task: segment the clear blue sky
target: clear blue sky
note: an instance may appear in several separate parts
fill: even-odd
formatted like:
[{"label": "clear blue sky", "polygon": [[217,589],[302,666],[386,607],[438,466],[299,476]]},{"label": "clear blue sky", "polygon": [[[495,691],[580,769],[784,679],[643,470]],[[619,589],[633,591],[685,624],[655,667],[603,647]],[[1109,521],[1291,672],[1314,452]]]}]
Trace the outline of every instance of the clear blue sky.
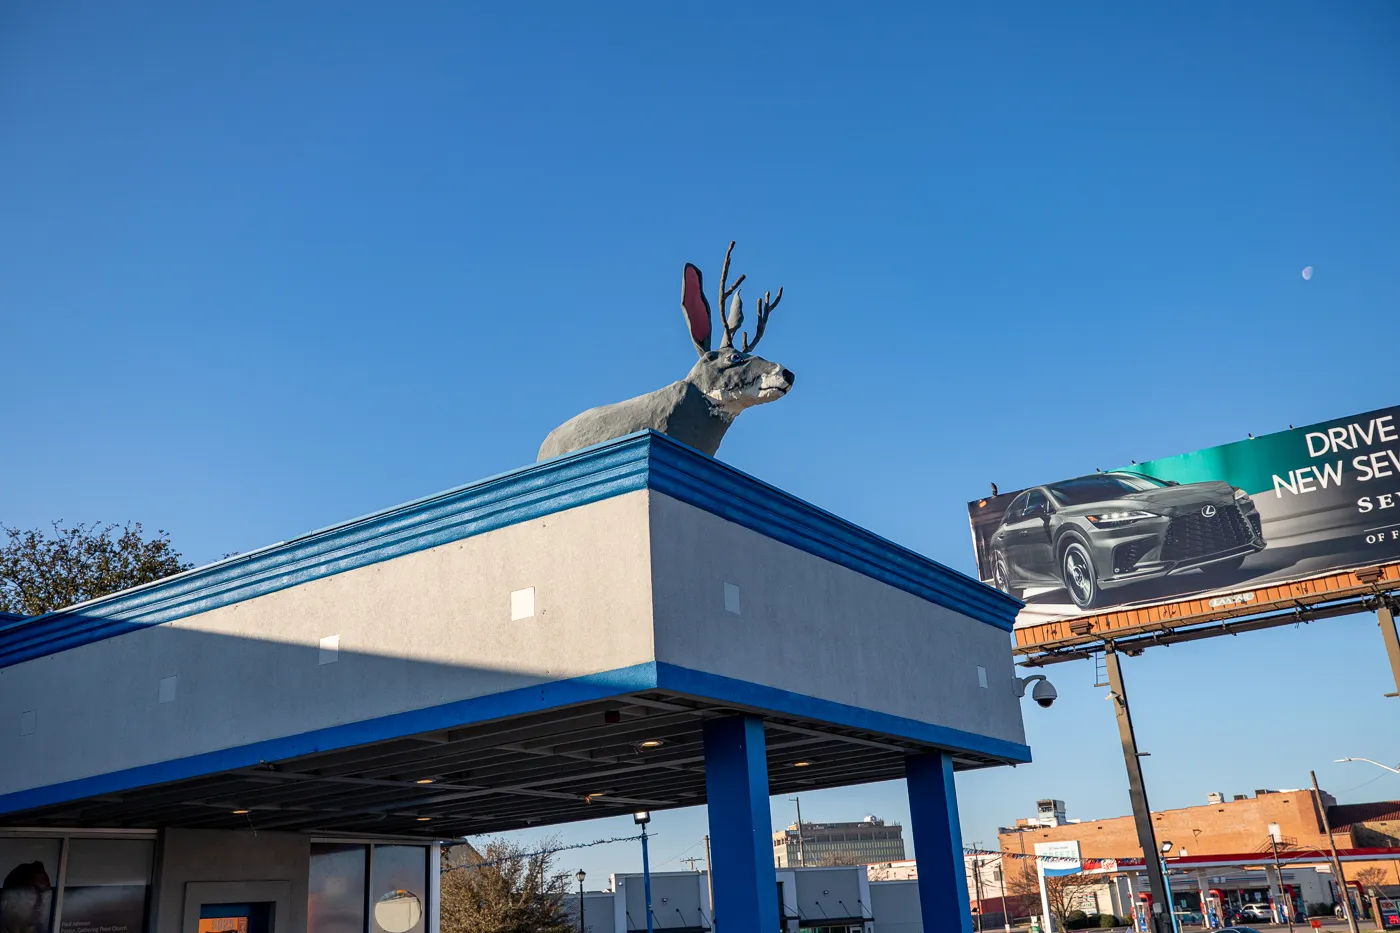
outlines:
[{"label": "clear blue sky", "polygon": [[[0,523],[139,519],[200,563],[526,463],[550,428],[579,410],[676,380],[694,361],[676,305],[682,262],[715,268],[729,238],[753,284],[788,289],[763,346],[800,377],[791,397],[745,415],[724,444],[723,459],[953,566],[973,570],[964,503],[995,481],[1006,488],[1396,403],[1395,353],[1400,267],[1400,7],[1388,3],[934,4],[572,4],[90,4],[6,3],[0,11],[0,339],[4,369]],[[1344,800],[1400,797],[1400,778],[1331,760],[1348,754],[1398,760],[1396,711],[1372,619],[1354,618],[1152,652],[1128,665],[1155,806],[1198,804],[1207,792],[1304,785],[1309,767]],[[1067,799],[1072,817],[1120,815],[1128,806],[1112,711],[1082,663],[1055,669],[1061,703],[1025,714],[1036,763],[959,778],[966,838],[986,841],[1045,795]],[[804,797],[808,818],[907,817],[901,787],[883,784]],[[700,841],[703,810],[657,815],[659,863]],[[638,865],[634,846],[564,856],[596,878]],[[566,841],[615,834],[616,824],[566,827]]]}]

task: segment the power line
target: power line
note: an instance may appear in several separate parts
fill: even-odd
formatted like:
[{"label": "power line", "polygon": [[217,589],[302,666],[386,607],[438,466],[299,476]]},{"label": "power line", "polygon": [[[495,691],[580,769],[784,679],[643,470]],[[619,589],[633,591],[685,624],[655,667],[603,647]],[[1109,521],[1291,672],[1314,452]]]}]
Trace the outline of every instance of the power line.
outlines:
[{"label": "power line", "polygon": [[687,852],[691,851],[704,844],[704,838],[698,840],[675,855],[668,858],[658,864],[663,865],[678,861],[685,861],[684,857]]},{"label": "power line", "polygon": [[[589,842],[547,848],[528,852],[513,854],[504,858],[492,860],[483,859],[473,864],[441,869],[443,872],[467,868],[473,869],[501,865],[521,859],[545,855],[550,855],[560,852],[587,848],[619,842],[640,840],[640,836],[624,836],[596,840]],[[450,848],[455,845],[470,845],[466,842],[449,844],[446,848]],[[654,837],[657,833],[651,833],[647,835]]]}]

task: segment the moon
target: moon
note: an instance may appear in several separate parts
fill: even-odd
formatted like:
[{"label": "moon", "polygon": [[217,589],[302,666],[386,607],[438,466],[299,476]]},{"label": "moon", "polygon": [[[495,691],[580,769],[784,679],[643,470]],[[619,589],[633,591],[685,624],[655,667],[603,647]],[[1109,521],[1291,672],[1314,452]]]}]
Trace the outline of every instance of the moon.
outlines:
[{"label": "moon", "polygon": [[1311,279],[1313,274],[1313,266],[1310,265],[1303,268],[1301,272],[1302,278],[1306,281]]}]

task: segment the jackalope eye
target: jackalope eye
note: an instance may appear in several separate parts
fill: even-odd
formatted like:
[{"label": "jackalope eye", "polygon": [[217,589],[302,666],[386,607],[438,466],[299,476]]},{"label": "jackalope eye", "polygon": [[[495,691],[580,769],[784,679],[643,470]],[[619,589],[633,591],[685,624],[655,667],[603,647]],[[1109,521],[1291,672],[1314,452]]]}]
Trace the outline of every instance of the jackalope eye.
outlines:
[{"label": "jackalope eye", "polygon": [[730,356],[729,361],[732,363],[738,363],[744,361],[744,356],[739,353],[735,353]]}]

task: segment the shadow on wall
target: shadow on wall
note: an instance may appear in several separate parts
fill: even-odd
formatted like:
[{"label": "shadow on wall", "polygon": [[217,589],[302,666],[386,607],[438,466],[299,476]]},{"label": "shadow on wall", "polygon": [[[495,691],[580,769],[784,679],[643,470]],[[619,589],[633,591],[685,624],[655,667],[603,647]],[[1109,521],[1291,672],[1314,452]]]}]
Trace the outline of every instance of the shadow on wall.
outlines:
[{"label": "shadow on wall", "polygon": [[[0,669],[0,719],[24,724],[0,775],[0,826],[178,827],[399,834],[442,839],[705,803],[702,717],[721,702],[661,694],[652,661],[567,677],[548,670],[507,670],[345,650],[334,633],[311,646],[199,631],[166,624],[114,637]],[[903,754],[805,728],[769,724],[767,746],[773,794],[903,777]],[[795,758],[812,759],[814,766],[799,770],[787,766]]]},{"label": "shadow on wall", "polygon": [[[164,626],[146,628],[0,669],[0,718],[21,725],[0,775],[0,825],[159,826],[295,828],[338,825],[385,832],[383,824],[434,836],[425,825],[447,806],[503,811],[490,821],[514,824],[512,803],[530,802],[518,823],[558,802],[583,805],[581,794],[547,789],[576,779],[549,752],[565,734],[633,756],[630,737],[642,723],[604,720],[622,704],[605,700],[655,686],[652,665],[633,665],[597,674],[477,667],[341,649],[341,636],[333,633],[312,646]],[[630,812],[633,804],[594,798],[578,819]]]}]

